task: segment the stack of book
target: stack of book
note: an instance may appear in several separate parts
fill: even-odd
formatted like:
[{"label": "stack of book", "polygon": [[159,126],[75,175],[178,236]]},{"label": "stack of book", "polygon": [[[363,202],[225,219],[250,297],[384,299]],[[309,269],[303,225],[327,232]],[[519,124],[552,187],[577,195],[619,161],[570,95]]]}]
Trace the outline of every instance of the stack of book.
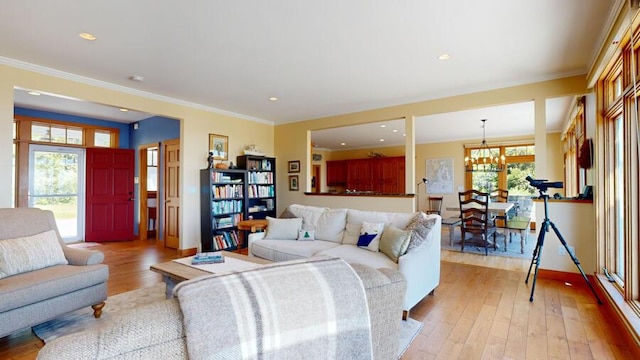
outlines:
[{"label": "stack of book", "polygon": [[224,261],[224,256],[216,252],[205,252],[203,253],[199,253],[194,256],[192,260],[192,265],[212,264],[219,263],[223,263]]}]

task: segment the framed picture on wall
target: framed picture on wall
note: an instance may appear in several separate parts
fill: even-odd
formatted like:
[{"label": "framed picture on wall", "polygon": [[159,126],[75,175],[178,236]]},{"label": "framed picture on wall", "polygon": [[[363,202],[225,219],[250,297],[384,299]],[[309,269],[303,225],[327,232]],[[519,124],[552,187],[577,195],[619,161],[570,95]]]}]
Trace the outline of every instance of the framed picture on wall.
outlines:
[{"label": "framed picture on wall", "polygon": [[224,161],[228,160],[228,136],[221,135],[215,134],[209,134],[209,151],[212,155],[214,160],[224,160]]},{"label": "framed picture on wall", "polygon": [[300,161],[289,161],[288,164],[289,169],[289,173],[299,173],[300,171]]},{"label": "framed picture on wall", "polygon": [[299,189],[298,175],[290,175],[289,178],[289,190],[292,191],[298,191]]}]

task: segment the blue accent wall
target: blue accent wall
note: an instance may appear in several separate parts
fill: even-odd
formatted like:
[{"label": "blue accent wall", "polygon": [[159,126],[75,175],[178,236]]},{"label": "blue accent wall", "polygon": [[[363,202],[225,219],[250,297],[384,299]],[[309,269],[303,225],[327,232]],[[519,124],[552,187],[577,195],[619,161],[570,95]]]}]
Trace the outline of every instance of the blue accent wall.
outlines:
[{"label": "blue accent wall", "polygon": [[[164,153],[162,147],[162,143],[167,140],[175,139],[179,139],[180,135],[180,121],[173,119],[158,116],[154,116],[143,120],[136,123],[138,128],[134,130],[134,124],[129,125],[131,133],[129,147],[137,150],[139,146],[155,143],[159,143],[158,160],[158,164],[162,164],[164,159]],[[160,205],[159,201],[163,196],[162,192],[164,183],[163,173],[159,172],[158,198],[157,219],[163,218],[163,209]],[[135,189],[135,208],[139,208],[140,198],[139,189],[140,191],[140,184],[136,184]],[[162,230],[162,222],[156,223],[156,238],[161,240]],[[139,222],[139,213],[135,211],[134,228],[134,232],[139,235],[139,229],[137,225]],[[139,177],[139,155],[136,155],[135,177]],[[140,211],[146,211],[146,209],[140,209]]]},{"label": "blue accent wall", "polygon": [[119,129],[119,141],[118,148],[129,148],[130,138],[130,125],[122,123],[74,115],[58,113],[47,111],[23,108],[21,107],[14,107],[14,114],[24,116],[75,123],[92,125],[97,126],[115,128]]},{"label": "blue accent wall", "polygon": [[[16,115],[90,125],[113,128],[119,129],[119,148],[132,149],[136,149],[135,164],[135,176],[139,178],[139,155],[137,151],[138,146],[155,143],[159,143],[159,151],[158,164],[162,163],[164,156],[162,149],[162,142],[171,139],[179,139],[180,135],[180,121],[175,119],[155,116],[137,122],[138,129],[134,129],[134,124],[128,124],[74,115],[18,107],[14,107],[14,114]],[[134,211],[134,233],[138,235],[139,231],[138,223],[139,221],[139,215],[138,211]],[[134,208],[138,209],[140,204],[139,197],[139,184],[135,185],[135,199]],[[159,174],[160,178],[159,180],[158,199],[162,199],[162,190],[164,182],[163,174]],[[157,234],[157,238],[160,239],[162,232],[161,223],[156,224]],[[157,220],[162,217],[162,207],[157,207]],[[140,211],[146,211],[146,209],[140,209]]]}]

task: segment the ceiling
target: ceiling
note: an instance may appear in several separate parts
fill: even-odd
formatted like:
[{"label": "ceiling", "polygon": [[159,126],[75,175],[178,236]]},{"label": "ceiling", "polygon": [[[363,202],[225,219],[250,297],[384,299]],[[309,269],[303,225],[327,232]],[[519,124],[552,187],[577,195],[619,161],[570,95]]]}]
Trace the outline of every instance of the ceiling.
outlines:
[{"label": "ceiling", "polygon": [[[41,0],[17,1],[0,1],[0,62],[64,76],[81,77],[119,88],[126,87],[136,92],[232,113],[244,118],[281,124],[552,79],[587,73],[613,13],[622,0],[497,0],[448,2],[431,0],[351,1],[250,0],[244,1],[194,0],[187,3],[167,0],[59,1]],[[480,118],[488,118],[487,135],[497,136],[498,129],[512,128],[512,132],[534,131],[520,126],[533,115],[523,115],[522,119],[505,111],[522,111],[531,105],[515,104],[471,112],[435,115],[415,120],[436,133],[431,140],[480,137]],[[452,119],[470,122],[447,128],[440,126]],[[97,39],[90,42],[77,36],[82,32],[93,33]],[[439,60],[438,55],[450,54],[450,60]],[[132,76],[141,76],[143,81],[130,80]],[[570,100],[557,100],[563,106]],[[549,103],[548,112],[556,112]]]}]

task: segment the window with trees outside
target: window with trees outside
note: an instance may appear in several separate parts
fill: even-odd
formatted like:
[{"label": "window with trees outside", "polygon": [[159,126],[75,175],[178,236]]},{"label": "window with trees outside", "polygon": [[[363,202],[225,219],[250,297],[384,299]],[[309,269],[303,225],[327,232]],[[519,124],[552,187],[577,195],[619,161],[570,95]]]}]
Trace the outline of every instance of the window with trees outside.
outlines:
[{"label": "window with trees outside", "polygon": [[640,59],[638,55],[638,44],[632,46],[628,42],[621,53],[611,61],[607,69],[600,78],[596,91],[597,99],[603,104],[603,116],[597,122],[597,135],[602,146],[597,152],[602,162],[598,164],[597,180],[598,194],[597,201],[598,209],[606,209],[597,216],[598,238],[598,247],[601,253],[598,265],[611,275],[615,291],[619,292],[635,312],[637,317],[640,312],[640,277],[638,265],[640,260],[638,244],[639,197],[638,190],[638,147],[639,139],[637,117],[639,112],[637,87],[640,83],[638,68],[632,66],[633,62],[637,63]]},{"label": "window with trees outside", "polygon": [[[529,175],[535,178],[535,146],[532,144],[519,144],[515,145],[494,146],[490,149],[496,154],[505,155],[506,163],[506,170],[503,172],[468,172],[466,176],[466,182],[465,184],[467,189],[476,189],[481,191],[490,193],[498,189],[507,189],[509,193],[509,200],[516,203],[520,215],[527,214],[531,216],[533,222],[535,222],[535,209],[532,198],[537,196],[534,188],[530,186],[526,178]],[[467,148],[465,156],[470,156],[479,149]]]}]

